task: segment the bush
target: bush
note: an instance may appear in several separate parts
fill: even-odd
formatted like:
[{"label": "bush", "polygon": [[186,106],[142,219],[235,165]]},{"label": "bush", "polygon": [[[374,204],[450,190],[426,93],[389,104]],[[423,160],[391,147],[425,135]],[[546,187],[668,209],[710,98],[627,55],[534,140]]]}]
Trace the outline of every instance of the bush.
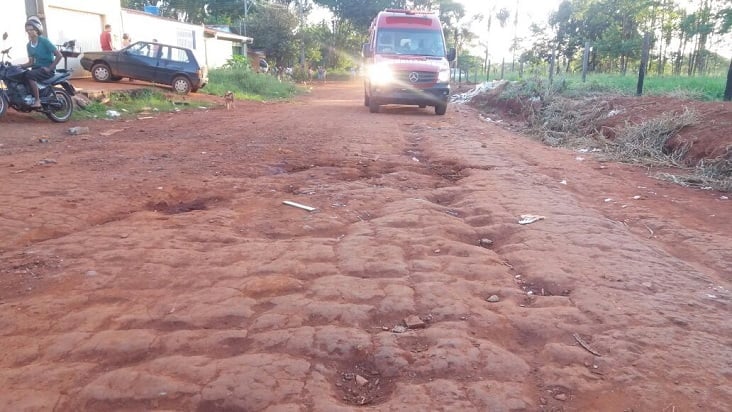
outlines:
[{"label": "bush", "polygon": [[209,84],[201,91],[215,95],[223,95],[228,91],[232,91],[238,99],[262,100],[288,98],[301,92],[296,85],[290,81],[286,80],[281,81],[269,74],[255,73],[247,63],[245,67],[241,61],[230,61],[231,64],[219,69],[214,69],[209,72]]}]

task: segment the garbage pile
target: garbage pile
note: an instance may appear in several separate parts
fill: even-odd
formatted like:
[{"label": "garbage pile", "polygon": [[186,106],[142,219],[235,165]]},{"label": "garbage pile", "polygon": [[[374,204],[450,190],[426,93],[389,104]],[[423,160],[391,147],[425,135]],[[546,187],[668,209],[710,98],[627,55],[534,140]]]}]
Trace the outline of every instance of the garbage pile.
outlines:
[{"label": "garbage pile", "polygon": [[495,89],[500,85],[507,81],[501,80],[496,80],[492,81],[483,82],[477,85],[471,90],[464,93],[452,95],[450,99],[451,103],[465,104],[471,102],[473,98],[482,94],[487,93]]}]

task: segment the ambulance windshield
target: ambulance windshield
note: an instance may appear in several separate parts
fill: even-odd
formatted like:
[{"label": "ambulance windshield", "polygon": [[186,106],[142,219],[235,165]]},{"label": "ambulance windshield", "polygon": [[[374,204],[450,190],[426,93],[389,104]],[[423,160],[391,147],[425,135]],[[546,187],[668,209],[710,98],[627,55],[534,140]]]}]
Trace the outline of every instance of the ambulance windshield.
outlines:
[{"label": "ambulance windshield", "polygon": [[376,47],[376,54],[418,55],[422,56],[445,57],[445,50],[442,36],[440,31],[430,30],[394,29],[382,29],[377,32]]}]

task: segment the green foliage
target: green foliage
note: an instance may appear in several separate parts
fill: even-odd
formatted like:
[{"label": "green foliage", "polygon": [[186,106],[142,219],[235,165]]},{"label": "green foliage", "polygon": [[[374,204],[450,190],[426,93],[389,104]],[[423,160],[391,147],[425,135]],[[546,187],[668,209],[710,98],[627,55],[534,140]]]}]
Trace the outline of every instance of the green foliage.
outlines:
[{"label": "green foliage", "polygon": [[296,16],[290,12],[287,8],[279,7],[260,7],[253,13],[248,16],[247,25],[247,35],[253,38],[254,42],[251,48],[264,50],[271,65],[285,65],[295,61],[298,51],[295,33],[299,22]]},{"label": "green foliage", "polygon": [[[557,49],[562,64],[567,67],[574,61],[580,61],[584,43],[589,41],[592,48],[589,65],[591,69],[625,73],[638,65],[641,55],[643,34],[651,34],[651,57],[673,68],[675,73],[680,74],[682,65],[686,66],[688,75],[709,73],[707,44],[712,42],[712,34],[729,32],[732,27],[732,0],[688,2],[683,7],[696,9],[688,13],[678,2],[667,0],[564,0],[548,19],[552,40],[549,44],[544,36],[534,37],[535,41],[530,54],[537,56],[547,55],[547,47]],[[658,73],[662,73],[665,68],[657,66]]]},{"label": "green foliage", "polygon": [[244,71],[253,71],[251,64],[247,56],[239,55],[233,55],[231,59],[228,59],[226,64],[222,67],[225,69]]},{"label": "green foliage", "polygon": [[288,98],[300,92],[297,86],[293,83],[289,81],[280,81],[272,75],[256,73],[250,69],[240,69],[222,68],[209,71],[209,84],[200,91],[214,95],[223,95],[228,91],[232,91],[238,99],[261,100],[267,100]]},{"label": "green foliage", "polygon": [[296,82],[300,83],[305,82],[310,80],[310,78],[309,71],[301,66],[298,66],[293,69],[293,81]]},{"label": "green foliage", "polygon": [[355,30],[366,32],[369,27],[371,22],[378,12],[387,8],[399,8],[404,6],[404,2],[388,0],[372,0],[365,2],[362,0],[314,0],[314,3],[318,4],[326,8],[332,12],[336,19],[349,22]]},{"label": "green foliage", "polygon": [[[153,113],[177,111],[181,106],[176,105],[175,100],[171,100],[161,91],[152,88],[136,89],[131,92],[115,92],[110,94],[109,101],[103,104],[101,102],[93,101],[83,109],[74,111],[72,119],[84,119],[107,118],[107,110],[113,110],[119,113],[123,117],[133,117],[138,116],[144,113]],[[191,106],[196,107],[206,107],[210,104],[203,102],[196,102]]]}]

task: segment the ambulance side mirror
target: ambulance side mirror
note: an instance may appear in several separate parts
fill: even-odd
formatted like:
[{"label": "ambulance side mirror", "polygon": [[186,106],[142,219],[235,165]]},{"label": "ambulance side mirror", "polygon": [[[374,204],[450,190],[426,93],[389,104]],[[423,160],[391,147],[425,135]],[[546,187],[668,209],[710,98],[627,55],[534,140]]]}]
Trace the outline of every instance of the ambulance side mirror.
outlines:
[{"label": "ambulance side mirror", "polygon": [[364,43],[362,47],[362,55],[365,59],[366,58],[372,57],[372,53],[371,51],[370,44],[368,43]]},{"label": "ambulance side mirror", "polygon": [[455,60],[456,56],[456,49],[454,48],[450,48],[447,53],[447,60],[451,62]]}]

